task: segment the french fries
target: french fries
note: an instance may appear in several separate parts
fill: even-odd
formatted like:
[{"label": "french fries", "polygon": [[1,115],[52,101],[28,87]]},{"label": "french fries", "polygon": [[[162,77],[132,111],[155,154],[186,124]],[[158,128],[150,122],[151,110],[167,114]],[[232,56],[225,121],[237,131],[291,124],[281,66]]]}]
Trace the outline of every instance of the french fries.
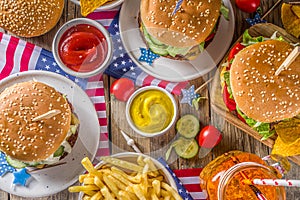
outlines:
[{"label": "french fries", "polygon": [[134,163],[112,157],[106,157],[100,158],[106,163],[98,169],[96,169],[88,158],[83,158],[82,163],[83,166],[87,171],[89,173],[79,176],[79,182],[83,185],[69,187],[69,192],[81,192],[84,194],[82,198],[84,200],[111,200],[115,199],[124,200],[151,200],[149,199],[158,200],[183,200],[180,196],[166,181],[162,173],[155,165],[149,157],[138,156]]}]

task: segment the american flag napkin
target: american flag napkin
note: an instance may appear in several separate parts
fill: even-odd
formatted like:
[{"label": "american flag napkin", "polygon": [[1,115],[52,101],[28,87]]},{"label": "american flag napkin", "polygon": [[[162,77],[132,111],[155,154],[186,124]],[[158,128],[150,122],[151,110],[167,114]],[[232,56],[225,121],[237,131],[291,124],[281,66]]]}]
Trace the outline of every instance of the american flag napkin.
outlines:
[{"label": "american flag napkin", "polygon": [[167,171],[172,175],[177,187],[179,195],[184,199],[182,200],[205,200],[207,197],[206,193],[201,191],[200,184],[200,180],[199,176],[201,171],[201,168],[184,169],[176,170],[172,170],[167,163],[161,156],[158,160],[161,164],[163,164]]},{"label": "american flag napkin", "polygon": [[190,168],[192,169],[187,169],[173,170],[173,171],[179,179],[194,200],[204,200],[207,198],[207,194],[201,190],[200,185],[200,180],[199,176],[202,169],[200,168]]},{"label": "american flag napkin", "polygon": [[58,66],[53,57],[52,53],[40,47],[28,42],[26,42],[20,39],[0,32],[0,81],[11,74],[31,70],[43,70],[57,73],[70,79],[79,85],[86,92],[93,102],[98,115],[100,130],[101,130],[98,150],[95,157],[98,157],[110,154],[109,145],[107,126],[106,107],[104,95],[104,91],[102,77],[101,75],[95,76],[88,79],[83,79],[76,77],[74,77],[66,73]]},{"label": "american flag napkin", "polygon": [[125,77],[133,80],[137,86],[144,86],[153,85],[161,87],[166,89],[170,92],[174,94],[181,95],[181,89],[186,87],[188,83],[187,81],[181,82],[173,82],[161,80],[153,77],[154,76],[149,75],[143,71],[135,64],[126,52],[125,48],[122,43],[120,35],[119,24],[119,13],[118,8],[113,10],[108,11],[94,12],[87,16],[87,17],[97,21],[105,26],[108,30],[111,35],[113,41],[113,45],[114,49],[112,61],[108,68],[106,69],[105,73],[115,78]]}]

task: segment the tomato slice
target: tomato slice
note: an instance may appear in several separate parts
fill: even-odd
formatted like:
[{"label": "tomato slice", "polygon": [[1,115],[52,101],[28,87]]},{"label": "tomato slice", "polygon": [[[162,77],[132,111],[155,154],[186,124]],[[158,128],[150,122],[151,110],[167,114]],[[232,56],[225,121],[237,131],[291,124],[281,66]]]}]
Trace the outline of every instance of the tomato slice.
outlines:
[{"label": "tomato slice", "polygon": [[212,32],[205,40],[205,42],[209,41],[214,38],[215,34],[215,32]]},{"label": "tomato slice", "polygon": [[245,48],[245,46],[238,42],[238,43],[235,44],[230,51],[228,56],[229,68],[227,69],[230,69],[231,64],[230,64],[236,54],[244,48]]},{"label": "tomato slice", "polygon": [[237,112],[237,116],[242,122],[246,123],[246,120],[238,113]]},{"label": "tomato slice", "polygon": [[223,91],[223,100],[227,108],[231,111],[235,111],[236,109],[236,101],[235,103],[234,99],[230,98],[230,95],[228,91],[227,85],[225,83]]}]

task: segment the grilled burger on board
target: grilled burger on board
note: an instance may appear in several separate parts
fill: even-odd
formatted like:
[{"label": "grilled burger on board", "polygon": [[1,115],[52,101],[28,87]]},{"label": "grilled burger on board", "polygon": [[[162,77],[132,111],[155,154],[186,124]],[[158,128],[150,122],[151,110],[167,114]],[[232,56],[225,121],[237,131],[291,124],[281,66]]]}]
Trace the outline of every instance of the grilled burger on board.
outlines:
[{"label": "grilled burger on board", "polygon": [[235,45],[231,50],[229,54],[228,60],[221,72],[221,82],[223,95],[223,99],[227,108],[261,135],[263,140],[276,133],[278,136],[273,149],[273,153],[288,156],[300,154],[300,149],[294,153],[287,151],[283,152],[283,144],[279,145],[281,150],[277,151],[277,142],[281,139],[292,141],[291,136],[293,136],[293,142],[300,138],[300,55],[295,60],[288,68],[284,69],[280,74],[276,76],[275,72],[291,52],[294,48],[294,46],[285,41],[280,36],[279,38],[274,35],[270,38],[266,38],[262,37],[252,38],[246,30],[243,36],[243,42]]}]

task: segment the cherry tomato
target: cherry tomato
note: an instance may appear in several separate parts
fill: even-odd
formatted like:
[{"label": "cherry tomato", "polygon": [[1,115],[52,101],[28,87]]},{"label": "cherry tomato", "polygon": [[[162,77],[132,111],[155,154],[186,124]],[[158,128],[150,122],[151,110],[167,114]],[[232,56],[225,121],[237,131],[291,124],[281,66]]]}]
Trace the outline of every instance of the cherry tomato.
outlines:
[{"label": "cherry tomato", "polygon": [[206,126],[201,130],[199,135],[198,142],[199,146],[206,148],[212,148],[216,146],[222,139],[222,135],[218,129],[211,125],[207,125],[209,126]]},{"label": "cherry tomato", "polygon": [[235,2],[238,8],[243,11],[248,13],[252,13],[256,11],[260,5],[260,0],[235,0]]},{"label": "cherry tomato", "polygon": [[235,111],[236,109],[236,101],[235,103],[234,99],[230,98],[230,95],[228,91],[227,85],[225,83],[223,91],[223,100],[227,108],[231,111]]},{"label": "cherry tomato", "polygon": [[110,93],[117,99],[121,101],[127,101],[132,93],[135,91],[134,83],[132,80],[125,78],[121,78],[115,81],[114,81],[110,89]]},{"label": "cherry tomato", "polygon": [[230,51],[228,57],[228,62],[230,63],[236,54],[244,48],[245,48],[245,46],[238,42],[238,43],[235,44]]}]

